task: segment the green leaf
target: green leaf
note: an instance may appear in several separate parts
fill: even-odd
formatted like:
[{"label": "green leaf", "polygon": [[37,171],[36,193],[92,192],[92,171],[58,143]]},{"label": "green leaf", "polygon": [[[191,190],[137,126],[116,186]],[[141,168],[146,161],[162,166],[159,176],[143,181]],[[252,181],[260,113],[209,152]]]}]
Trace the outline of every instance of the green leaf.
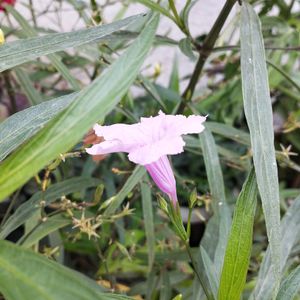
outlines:
[{"label": "green leaf", "polygon": [[189,14],[192,8],[196,3],[199,0],[187,0],[185,5],[181,13],[180,12],[180,16],[185,26],[185,28],[189,28],[188,21]]},{"label": "green leaf", "polygon": [[294,80],[293,79],[290,75],[286,73],[283,69],[279,67],[274,63],[270,61],[267,61],[268,64],[275,70],[283,76],[281,77],[283,77],[289,82],[299,91],[300,91],[300,85]]},{"label": "green leaf", "polygon": [[56,158],[59,154],[67,151],[75,145],[82,137],[99,119],[103,119],[115,106],[126,92],[136,77],[139,70],[151,46],[158,23],[158,16],[155,15],[150,17],[140,35],[130,47],[120,56],[118,60],[111,65],[102,76],[98,77],[95,81],[77,95],[71,105],[61,114],[49,123],[39,133],[13,154],[0,165],[0,200],[3,199],[23,184],[37,172],[52,160]]},{"label": "green leaf", "polygon": [[113,214],[119,207],[123,202],[127,196],[138,183],[140,182],[146,171],[144,167],[142,166],[136,166],[136,167],[131,175],[118,193],[118,194],[109,199],[103,204],[105,207],[108,206],[106,209],[104,214],[107,215]]},{"label": "green leaf", "polygon": [[243,97],[245,114],[250,132],[252,151],[259,192],[261,197],[270,247],[273,266],[272,270],[274,283],[273,293],[275,296],[279,288],[280,272],[280,219],[279,190],[277,168],[275,153],[272,108],[268,83],[268,75],[266,66],[264,46],[259,19],[252,7],[247,2],[243,1],[241,19],[241,61],[242,83]]},{"label": "green leaf", "polygon": [[166,16],[175,22],[176,22],[174,17],[170,14],[168,10],[167,10],[163,7],[156,3],[150,0],[134,0],[137,2],[142,4],[146,6],[152,10],[160,13]]},{"label": "green leaf", "polygon": [[154,226],[153,211],[152,200],[150,184],[148,179],[145,175],[144,180],[145,178],[146,182],[143,181],[140,183],[141,187],[142,205],[143,209],[144,223],[146,236],[148,253],[148,256],[149,272],[152,268],[152,266],[154,262],[155,256],[155,237]]},{"label": "green leaf", "polygon": [[24,238],[22,237],[19,242],[20,242],[23,247],[28,248],[39,242],[42,238],[46,237],[49,234],[72,223],[72,222],[71,218],[68,218],[62,215],[56,215],[49,218],[45,221],[41,221],[28,235]]},{"label": "green leaf", "polygon": [[253,227],[256,207],[258,190],[256,182],[254,169],[253,168],[244,184],[236,203],[231,229],[226,250],[222,272],[219,289],[218,299],[226,299],[237,300],[241,299],[241,295],[246,281],[246,277],[250,260],[252,246],[253,232]]},{"label": "green leaf", "polygon": [[156,86],[147,78],[141,75],[139,75],[138,78],[141,84],[148,93],[153,97],[155,101],[157,101],[164,110],[166,110],[166,107],[159,94],[157,91]]},{"label": "green leaf", "polygon": [[15,68],[14,70],[18,81],[26,95],[31,105],[35,105],[41,103],[42,101],[41,96],[38,91],[37,91],[33,85],[33,84],[27,73],[25,72],[20,68]]},{"label": "green leaf", "polygon": [[212,205],[214,214],[208,223],[202,240],[201,245],[205,250],[212,261],[214,262],[217,278],[219,280],[221,273],[228,235],[230,227],[230,212],[226,202],[224,182],[216,145],[213,136],[207,128],[199,135],[201,144],[208,181],[212,198]]},{"label": "green leaf", "polygon": [[215,299],[217,298],[218,285],[218,281],[215,268],[213,263],[209,256],[203,247],[200,245],[201,260],[202,260],[205,269],[205,273],[207,277],[209,285],[210,285],[212,293]]},{"label": "green leaf", "polygon": [[71,94],[54,99],[29,108],[22,111],[14,114],[10,117],[0,124],[0,161],[4,159],[7,155],[35,134],[42,128],[54,117],[60,112],[68,106],[74,99],[77,94],[73,93]]},{"label": "green leaf", "polygon": [[[105,42],[111,34],[132,23],[137,20],[141,19],[143,15],[137,15],[125,19],[108,24],[66,33],[59,33],[49,34],[39,37],[33,37],[6,43],[0,47],[0,72],[18,65],[35,59],[41,56],[46,55],[65,50],[65,49],[91,43]],[[36,32],[30,26],[26,20],[18,15],[17,15],[20,25],[24,28],[29,26],[28,36],[35,36]]]},{"label": "green leaf", "polygon": [[159,300],[169,300],[171,297],[172,292],[171,288],[169,275],[167,270],[163,270],[161,274],[161,278],[160,295]]},{"label": "green leaf", "polygon": [[179,47],[183,54],[185,55],[193,61],[197,60],[196,59],[196,57],[193,52],[192,43],[191,39],[188,37],[189,38],[184,38],[179,41]]},{"label": "green leaf", "polygon": [[[300,239],[299,233],[300,231],[300,196],[298,196],[293,203],[288,209],[283,218],[281,222],[281,273],[288,265],[288,259],[292,251],[293,247],[299,243]],[[256,285],[251,299],[259,299],[263,300],[268,299],[272,299],[272,293],[274,289],[275,282],[274,282],[271,270],[272,270],[272,261],[271,256],[270,245],[269,245],[260,268],[258,276]]]},{"label": "green leaf", "polygon": [[44,192],[38,192],[33,195],[30,199],[18,207],[14,214],[10,216],[6,222],[2,225],[0,232],[0,239],[4,239],[13,231],[24,223],[40,209],[39,203],[43,200],[45,201],[47,205],[62,197],[72,193],[77,192],[90,187],[94,187],[99,184],[99,180],[94,178],[78,177],[74,177],[72,178],[52,185]]},{"label": "green leaf", "polygon": [[220,123],[214,122],[206,122],[205,125],[211,131],[222,136],[230,139],[239,143],[246,145],[246,146],[250,146],[250,135],[246,132],[243,131],[239,129],[237,129],[227,124]]},{"label": "green leaf", "polygon": [[[51,62],[55,68],[59,71],[65,80],[70,83],[71,87],[75,90],[79,90],[81,88],[80,87],[77,81],[71,74],[65,64],[61,62],[61,58],[59,55],[55,54],[50,54],[48,57]],[[23,29],[27,37],[32,37],[37,36],[37,33],[36,33],[34,28],[32,28],[25,18],[16,10],[15,10],[13,6],[7,6],[7,11],[13,16]]]},{"label": "green leaf", "polygon": [[295,299],[295,298],[297,294],[300,289],[300,266],[299,266],[291,272],[283,281],[281,284],[276,300],[290,300]]},{"label": "green leaf", "polygon": [[34,299],[55,300],[60,299],[69,300],[73,299],[84,300],[97,299],[101,300],[118,299],[130,299],[128,297],[104,293],[99,285],[87,277],[77,272],[63,266],[40,255],[6,241],[0,241],[0,291],[4,296],[6,300],[30,300]]},{"label": "green leaf", "polygon": [[173,90],[174,91],[179,94],[180,94],[180,81],[178,69],[178,60],[176,56],[175,55],[173,62],[173,66],[170,78],[169,85],[169,89]]},{"label": "green leaf", "polygon": [[[241,169],[249,170],[249,159],[241,159],[241,154],[238,152],[230,150],[227,148],[217,145],[216,144],[217,150],[223,161],[228,162],[232,165],[237,166]],[[202,155],[201,149],[199,149],[199,139],[196,138],[191,136],[186,136],[185,135],[184,140],[186,144],[186,150],[198,155]],[[206,128],[210,128],[208,127],[206,123]]]}]

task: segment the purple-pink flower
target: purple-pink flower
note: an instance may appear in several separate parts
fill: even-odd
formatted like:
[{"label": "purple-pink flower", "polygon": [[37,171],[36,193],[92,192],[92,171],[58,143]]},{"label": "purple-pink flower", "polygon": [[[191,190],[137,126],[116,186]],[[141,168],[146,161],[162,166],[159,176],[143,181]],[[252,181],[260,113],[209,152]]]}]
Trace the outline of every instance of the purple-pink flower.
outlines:
[{"label": "purple-pink flower", "polygon": [[181,115],[167,115],[160,111],[157,117],[141,118],[140,122],[132,125],[122,124],[116,124],[108,126],[101,126],[95,123],[94,130],[97,136],[104,138],[104,141],[91,147],[86,149],[87,153],[94,155],[105,154],[119,152],[127,152],[129,160],[137,164],[145,166],[149,174],[160,189],[170,197],[175,206],[177,201],[176,183],[174,175],[167,155],[172,155],[181,153],[185,144],[182,135],[202,132],[204,129],[203,123],[207,117],[192,115],[188,117]]}]

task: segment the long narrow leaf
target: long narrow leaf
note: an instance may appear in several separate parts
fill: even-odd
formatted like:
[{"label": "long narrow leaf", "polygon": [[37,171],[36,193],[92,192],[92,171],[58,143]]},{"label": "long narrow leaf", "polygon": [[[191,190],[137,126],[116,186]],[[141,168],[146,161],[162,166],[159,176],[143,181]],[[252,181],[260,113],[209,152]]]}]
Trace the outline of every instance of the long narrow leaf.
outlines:
[{"label": "long narrow leaf", "polygon": [[164,15],[173,20],[175,20],[173,16],[169,13],[169,11],[165,9],[165,8],[151,0],[135,0],[135,1],[140,3],[146,6],[151,9],[151,10],[156,11]]},{"label": "long narrow leaf", "polygon": [[15,68],[15,73],[18,80],[29,101],[31,105],[36,105],[42,102],[41,96],[37,90],[35,88],[28,74],[25,72],[20,68]]},{"label": "long narrow leaf", "polygon": [[202,260],[205,270],[207,278],[211,288],[212,293],[215,299],[217,298],[218,285],[218,281],[217,276],[215,269],[214,264],[203,247],[200,245],[201,260]]},{"label": "long narrow leaf", "polygon": [[106,208],[105,213],[106,215],[113,214],[120,206],[123,202],[126,197],[132,190],[140,181],[145,174],[146,171],[144,167],[140,166],[137,166],[134,170],[130,177],[128,178],[126,182],[118,193],[118,194],[114,196],[110,199],[108,200],[109,204],[110,205]]},{"label": "long narrow leaf", "polygon": [[230,235],[228,241],[220,283],[218,299],[223,300],[223,299],[240,300],[245,283],[251,254],[253,234],[253,226],[257,200],[257,191],[258,193],[254,170],[252,170],[249,175],[238,198],[235,208]]},{"label": "long narrow leaf", "polygon": [[279,300],[290,300],[295,299],[295,297],[300,289],[300,266],[299,266],[289,274],[282,283],[281,285],[276,299]]},{"label": "long narrow leaf", "polygon": [[30,300],[34,299],[55,300],[60,299],[69,300],[73,299],[80,300],[88,300],[95,299],[99,300],[126,299],[130,299],[128,297],[105,293],[98,284],[85,276],[77,272],[67,268],[55,262],[50,260],[45,257],[6,241],[0,241],[0,291],[7,300]]},{"label": "long narrow leaf", "polygon": [[[103,41],[109,39],[109,35],[142,18],[142,15],[136,15],[113,23],[67,33],[58,33],[45,35],[41,37],[34,37],[15,41],[4,44],[0,48],[0,72],[18,65],[32,60],[43,55],[46,55],[61,51],[71,47],[76,47],[81,45]],[[34,29],[30,28],[31,36],[35,35]],[[26,22],[21,24],[26,27]]]},{"label": "long narrow leaf", "polygon": [[66,110],[50,123],[33,138],[0,165],[0,199],[3,199],[16,189],[23,184],[37,172],[53,159],[61,153],[68,151],[71,147],[75,145],[95,122],[104,117],[112,110],[126,92],[135,78],[151,46],[158,23],[158,15],[153,15],[147,22],[145,27],[140,35],[135,41],[119,59],[109,67],[105,73],[94,81],[92,84],[80,92],[70,106]]},{"label": "long narrow leaf", "polygon": [[272,270],[274,285],[273,292],[275,296],[279,287],[280,273],[280,220],[279,191],[277,169],[275,154],[273,124],[272,109],[268,81],[268,76],[265,59],[264,47],[260,24],[259,20],[254,10],[247,2],[243,1],[241,20],[241,60],[242,84],[244,107],[246,117],[250,132],[252,151],[259,192],[261,197],[270,247],[272,264],[273,264]]},{"label": "long narrow leaf", "polygon": [[203,238],[202,245],[213,260],[215,264],[216,271],[219,279],[223,262],[230,225],[228,210],[226,200],[224,184],[222,172],[216,145],[213,137],[209,130],[206,128],[204,132],[200,136],[201,144],[210,191],[212,196],[212,203],[214,214]]},{"label": "long narrow leaf", "polygon": [[[214,265],[217,283],[221,275],[221,272],[230,225],[230,213],[226,202],[225,191],[222,172],[216,145],[213,136],[207,127],[200,136],[200,145],[202,149],[210,190],[212,197],[212,203],[214,215],[208,222],[204,235],[201,242],[201,245],[205,250]],[[204,273],[205,267],[203,259],[201,259],[201,253],[200,251],[198,260],[199,266],[199,272],[202,277],[203,275],[203,281],[211,285],[209,277],[211,275]],[[214,287],[211,286],[211,293],[213,294]],[[193,296],[198,297],[198,292]]]},{"label": "long narrow leaf", "polygon": [[[293,203],[288,209],[281,222],[281,273],[286,268],[289,255],[290,255],[293,248],[296,244],[300,242],[300,196],[298,196]],[[271,299],[273,290],[275,284],[272,275],[272,261],[271,256],[270,245],[269,245],[260,268],[258,277],[254,292],[251,299]]]},{"label": "long narrow leaf", "polygon": [[155,256],[155,237],[154,228],[153,209],[152,204],[151,189],[149,185],[149,181],[147,179],[147,182],[142,182],[141,185],[141,191],[144,221],[147,243],[148,252],[149,270],[149,272],[152,268]]},{"label": "long narrow leaf", "polygon": [[26,109],[13,115],[0,124],[0,161],[2,160],[10,153],[40,130],[53,118],[57,115],[64,109],[75,99],[76,93],[73,93],[68,95],[57,98]]},{"label": "long narrow leaf", "polygon": [[0,233],[0,239],[5,239],[10,233],[23,224],[27,220],[35,214],[40,208],[39,204],[42,200],[46,202],[46,206],[63,196],[76,192],[80,191],[84,189],[97,186],[99,184],[99,180],[94,178],[78,177],[74,177],[72,178],[52,185],[44,192],[38,192],[33,195],[30,199],[21,205],[17,208],[13,215],[10,216],[1,228]]},{"label": "long narrow leaf", "polygon": [[22,243],[22,247],[28,248],[39,242],[42,238],[46,237],[49,234],[72,223],[72,219],[66,217],[62,215],[56,215],[49,218],[45,221],[41,223],[27,236],[26,237],[24,241],[22,236],[22,239],[21,237]]}]

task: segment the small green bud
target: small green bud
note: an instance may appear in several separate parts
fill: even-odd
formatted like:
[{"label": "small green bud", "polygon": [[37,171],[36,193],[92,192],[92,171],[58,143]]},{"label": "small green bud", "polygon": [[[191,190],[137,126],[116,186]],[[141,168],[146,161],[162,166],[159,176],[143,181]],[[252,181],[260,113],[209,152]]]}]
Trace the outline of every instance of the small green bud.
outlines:
[{"label": "small green bud", "polygon": [[176,296],[171,300],[182,300],[183,298],[182,294],[179,294]]},{"label": "small green bud", "polygon": [[94,203],[97,204],[101,201],[104,189],[104,185],[103,184],[99,184],[101,185],[97,186],[94,196]]},{"label": "small green bud", "polygon": [[158,204],[161,210],[163,210],[168,216],[169,214],[168,205],[166,200],[159,194],[157,194],[157,198]]},{"label": "small green bud", "polygon": [[197,201],[197,192],[196,188],[194,188],[190,195],[189,202],[189,208],[192,208],[196,205]]}]

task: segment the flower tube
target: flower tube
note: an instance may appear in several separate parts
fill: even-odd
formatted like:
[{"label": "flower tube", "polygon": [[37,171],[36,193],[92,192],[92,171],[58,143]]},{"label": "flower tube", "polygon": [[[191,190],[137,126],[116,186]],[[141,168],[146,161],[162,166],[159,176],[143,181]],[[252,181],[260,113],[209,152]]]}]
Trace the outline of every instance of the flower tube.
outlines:
[{"label": "flower tube", "polygon": [[182,115],[167,115],[160,111],[157,117],[141,118],[140,122],[132,125],[124,124],[116,124],[108,126],[101,126],[97,124],[94,127],[95,134],[100,137],[103,137],[104,141],[94,145],[90,148],[86,149],[87,153],[94,155],[101,155],[118,152],[127,152],[129,160],[137,164],[145,166],[148,172],[160,190],[168,195],[174,205],[176,205],[177,200],[176,183],[174,175],[167,155],[175,155],[183,152],[185,144],[182,135],[202,132],[204,129],[203,123],[207,117],[192,115],[187,117]]}]

